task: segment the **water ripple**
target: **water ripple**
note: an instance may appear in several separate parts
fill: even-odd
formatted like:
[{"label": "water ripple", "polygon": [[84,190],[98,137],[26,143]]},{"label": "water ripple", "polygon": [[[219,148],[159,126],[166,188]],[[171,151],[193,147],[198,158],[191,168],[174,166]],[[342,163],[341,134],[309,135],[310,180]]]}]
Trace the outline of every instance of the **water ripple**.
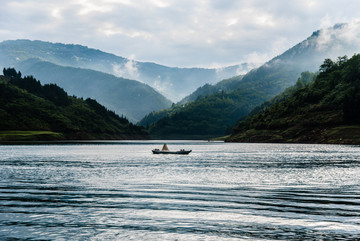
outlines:
[{"label": "water ripple", "polygon": [[151,143],[147,144],[75,145],[30,146],[2,146],[0,152],[0,214],[0,239],[11,240],[67,240],[76,237],[80,240],[265,240],[349,240],[360,237],[360,191],[358,178],[360,171],[360,148],[354,146],[300,145],[197,143],[191,143],[194,154],[184,157],[156,157],[149,152],[153,147]]}]

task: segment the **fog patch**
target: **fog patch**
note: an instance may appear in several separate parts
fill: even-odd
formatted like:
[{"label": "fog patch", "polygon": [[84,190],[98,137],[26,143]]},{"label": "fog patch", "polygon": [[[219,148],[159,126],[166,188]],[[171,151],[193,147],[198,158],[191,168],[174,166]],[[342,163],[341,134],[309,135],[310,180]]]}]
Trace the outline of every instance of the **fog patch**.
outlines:
[{"label": "fog patch", "polygon": [[357,19],[349,23],[343,24],[338,24],[333,27],[320,30],[316,43],[317,49],[322,51],[331,48],[334,50],[339,50],[343,49],[344,51],[349,50],[347,51],[357,50],[360,42],[360,20]]},{"label": "fog patch", "polygon": [[238,68],[236,70],[236,75],[244,75],[246,74],[251,70],[258,67],[260,65],[258,64],[251,63],[248,63],[244,64],[238,65]]},{"label": "fog patch", "polygon": [[268,54],[264,53],[259,53],[255,51],[245,56],[245,58],[247,63],[252,63],[256,66],[260,66],[261,65],[270,59],[270,56]]},{"label": "fog patch", "polygon": [[159,92],[166,97],[170,99],[173,99],[175,94],[177,93],[173,93],[173,83],[170,81],[163,80],[161,76],[159,74],[152,84],[153,87]]},{"label": "fog patch", "polygon": [[213,64],[211,68],[215,69],[216,75],[216,77],[213,82],[215,83],[221,80],[233,77],[234,76],[244,75],[250,71],[252,69],[259,66],[259,64],[249,63],[243,63],[235,65],[225,67],[223,66]]},{"label": "fog patch", "polygon": [[325,29],[321,30],[319,35],[317,39],[316,49],[321,51],[329,47],[330,43],[331,43],[333,38],[335,37],[332,29]]},{"label": "fog patch", "polygon": [[121,64],[113,63],[112,66],[113,72],[116,76],[141,81],[140,78],[139,80],[140,74],[138,68],[138,63],[133,59],[135,58],[129,58],[125,63]]}]

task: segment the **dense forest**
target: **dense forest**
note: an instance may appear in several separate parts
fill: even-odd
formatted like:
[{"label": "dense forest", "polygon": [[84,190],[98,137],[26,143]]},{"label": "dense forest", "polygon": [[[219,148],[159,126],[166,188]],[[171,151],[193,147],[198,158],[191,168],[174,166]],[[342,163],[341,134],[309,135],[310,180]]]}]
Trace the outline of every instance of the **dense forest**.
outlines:
[{"label": "dense forest", "polygon": [[224,135],[224,131],[231,130],[232,127],[240,117],[244,116],[256,106],[265,101],[268,96],[265,95],[261,92],[250,88],[244,90],[240,89],[229,93],[223,92],[201,97],[196,101],[189,103],[184,106],[175,105],[169,110],[164,111],[164,113],[160,112],[153,116],[152,114],[148,115],[144,120],[148,120],[151,124],[151,118],[157,118],[160,114],[166,115],[155,123],[148,126],[152,138],[159,139],[205,139]]},{"label": "dense forest", "polygon": [[[32,76],[22,77],[21,73],[12,68],[4,68],[3,73],[5,74],[0,79],[0,141],[23,139],[35,140],[72,139],[143,139],[147,138],[147,134],[143,128],[132,124],[125,117],[120,117],[100,104],[95,100],[89,98],[85,100],[77,98],[74,96],[70,97],[63,89],[54,84],[47,84],[43,85],[36,79]],[[22,132],[23,134],[15,135]]]},{"label": "dense forest", "polygon": [[255,109],[248,117],[240,121],[234,129],[234,133],[227,141],[254,142],[292,142],[315,143],[360,143],[360,55],[354,55],[352,58],[340,57],[335,61],[327,58],[320,67],[319,72],[316,78],[308,73],[307,78],[304,76],[297,81],[296,85],[288,89],[283,93],[272,100]]},{"label": "dense forest", "polygon": [[[219,98],[219,94],[223,94],[226,93],[231,92],[239,87],[240,82],[243,76],[236,76],[231,78],[223,80],[214,85],[206,84],[198,88],[191,94],[180,101],[176,104],[174,104],[169,108],[151,112],[142,118],[137,124],[146,127],[148,127],[163,118],[168,118],[174,115],[175,113],[180,112],[185,108],[185,112],[188,112],[186,108],[188,103],[193,102],[199,100],[199,102],[203,102],[206,100],[211,100],[211,101],[215,98],[219,102],[221,98]],[[212,108],[211,102],[206,105],[206,108]],[[200,108],[205,107],[198,103],[197,103]],[[215,94],[214,98],[209,96]],[[227,98],[233,98],[228,96]],[[205,118],[207,116],[202,116]],[[205,97],[205,99],[201,99]]]}]

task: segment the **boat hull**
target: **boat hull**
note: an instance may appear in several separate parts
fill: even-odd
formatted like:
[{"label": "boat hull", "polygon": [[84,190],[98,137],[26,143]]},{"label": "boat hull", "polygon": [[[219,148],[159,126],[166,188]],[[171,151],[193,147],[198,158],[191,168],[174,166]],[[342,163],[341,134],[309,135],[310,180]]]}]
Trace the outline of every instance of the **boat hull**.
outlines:
[{"label": "boat hull", "polygon": [[192,150],[188,150],[172,151],[164,151],[156,150],[152,150],[153,154],[172,154],[185,155],[189,154]]}]

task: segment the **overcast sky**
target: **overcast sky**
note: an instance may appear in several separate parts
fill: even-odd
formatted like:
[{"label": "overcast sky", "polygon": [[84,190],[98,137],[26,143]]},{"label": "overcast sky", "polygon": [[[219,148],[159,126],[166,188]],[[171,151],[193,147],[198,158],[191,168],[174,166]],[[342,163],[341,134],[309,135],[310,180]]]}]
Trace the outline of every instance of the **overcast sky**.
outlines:
[{"label": "overcast sky", "polygon": [[359,20],[360,0],[216,0],[8,0],[0,0],[0,40],[19,39],[26,39],[79,44],[113,53],[117,55],[141,61],[150,61],[169,66],[188,67],[211,67],[224,66],[246,62],[255,63],[262,63],[283,52],[311,35],[313,31],[340,23],[355,21]]}]

